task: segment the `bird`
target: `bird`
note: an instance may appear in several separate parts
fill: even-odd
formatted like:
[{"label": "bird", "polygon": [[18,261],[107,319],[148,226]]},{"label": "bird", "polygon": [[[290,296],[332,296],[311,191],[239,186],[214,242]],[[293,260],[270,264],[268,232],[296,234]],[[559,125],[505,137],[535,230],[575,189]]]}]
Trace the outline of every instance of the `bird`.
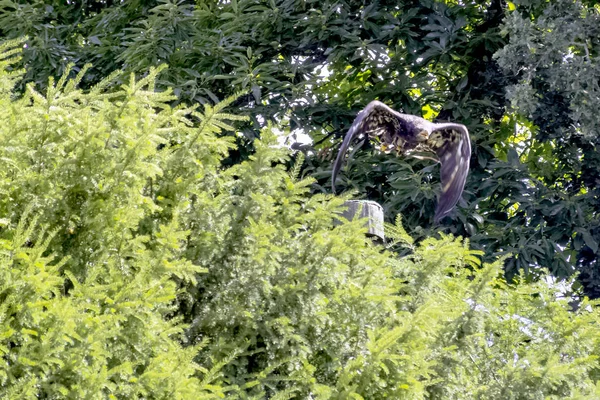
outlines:
[{"label": "bird", "polygon": [[[332,191],[335,195],[335,183],[337,175],[344,161],[346,153],[353,138],[361,136],[367,136],[371,139],[378,139],[381,151],[388,153],[395,150],[398,155],[411,156],[421,159],[431,159],[441,164],[441,191],[439,196],[434,218],[436,225],[443,218],[450,214],[462,195],[470,166],[471,145],[468,131],[465,125],[454,123],[434,123],[418,116],[399,113],[380,101],[375,100],[370,102],[364,109],[359,112],[345,136],[332,169]],[[432,156],[423,156],[422,152],[429,152]]]}]

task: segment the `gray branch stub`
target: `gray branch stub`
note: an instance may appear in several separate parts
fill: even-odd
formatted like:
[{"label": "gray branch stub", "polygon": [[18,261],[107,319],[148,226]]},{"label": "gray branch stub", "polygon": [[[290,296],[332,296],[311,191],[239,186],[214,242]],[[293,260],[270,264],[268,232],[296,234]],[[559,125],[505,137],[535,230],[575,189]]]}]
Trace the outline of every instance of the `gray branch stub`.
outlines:
[{"label": "gray branch stub", "polygon": [[[342,213],[342,216],[349,220],[352,220],[356,217],[363,218],[367,218],[368,236],[374,236],[381,240],[385,240],[384,231],[384,215],[382,206],[373,201],[363,200],[349,200],[343,204],[348,207],[346,211]],[[356,214],[360,211],[359,215]]]}]

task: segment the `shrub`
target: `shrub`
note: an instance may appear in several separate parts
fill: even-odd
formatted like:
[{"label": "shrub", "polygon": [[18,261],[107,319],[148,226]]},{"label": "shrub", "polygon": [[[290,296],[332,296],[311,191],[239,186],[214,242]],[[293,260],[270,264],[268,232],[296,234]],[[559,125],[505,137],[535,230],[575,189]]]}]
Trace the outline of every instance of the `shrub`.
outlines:
[{"label": "shrub", "polygon": [[469,249],[468,241],[442,234],[415,245],[399,223],[387,228],[393,241],[385,247],[366,239],[362,220],[335,224],[346,198],[308,193],[312,180],[299,178],[301,159],[287,172],[290,154],[279,146],[270,126],[264,129],[249,160],[227,169],[221,163],[233,145],[222,133],[236,117],[223,111],[233,98],[212,107],[171,107],[171,92],[156,92],[153,84],[158,68],[110,93],[104,89],[111,77],[87,92],[77,89],[78,78],[50,83],[44,95],[30,85],[24,96],[14,98],[11,89],[21,72],[9,70],[19,42],[4,44],[0,68],[0,226],[0,396],[8,398],[179,398],[460,399],[481,398],[526,399],[598,398],[599,318],[595,303],[583,301],[577,311],[570,310],[569,297],[547,282],[506,282],[501,276],[501,261],[480,266],[480,252]]}]

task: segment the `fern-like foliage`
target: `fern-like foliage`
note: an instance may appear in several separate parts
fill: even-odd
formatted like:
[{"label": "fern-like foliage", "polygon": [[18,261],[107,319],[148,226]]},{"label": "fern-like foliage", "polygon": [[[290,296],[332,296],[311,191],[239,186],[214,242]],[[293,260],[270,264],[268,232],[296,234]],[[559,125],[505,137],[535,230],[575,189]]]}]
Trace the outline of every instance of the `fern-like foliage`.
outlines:
[{"label": "fern-like foliage", "polygon": [[310,193],[315,180],[300,178],[301,156],[289,172],[290,152],[279,145],[273,125],[263,129],[248,160],[226,169],[223,162],[235,145],[229,135],[240,117],[225,111],[236,96],[206,107],[175,105],[172,91],[157,91],[155,82],[166,67],[153,68],[141,78],[134,75],[117,88],[118,75],[109,76],[87,91],[79,87],[88,66],[73,76],[71,69],[41,91],[31,84],[20,98],[10,92],[21,73],[11,70],[21,41],[2,46],[0,77],[0,253],[0,398],[17,399],[51,398],[296,399],[525,399],[598,398],[600,327],[597,305],[584,300],[578,311],[572,311],[566,294],[555,284],[528,282],[523,276],[513,283],[502,278],[501,260],[482,265],[480,251],[471,249],[467,240],[443,234],[416,242],[405,232],[400,218],[386,227],[390,243],[381,247],[366,237],[362,221],[337,222],[346,197]]}]

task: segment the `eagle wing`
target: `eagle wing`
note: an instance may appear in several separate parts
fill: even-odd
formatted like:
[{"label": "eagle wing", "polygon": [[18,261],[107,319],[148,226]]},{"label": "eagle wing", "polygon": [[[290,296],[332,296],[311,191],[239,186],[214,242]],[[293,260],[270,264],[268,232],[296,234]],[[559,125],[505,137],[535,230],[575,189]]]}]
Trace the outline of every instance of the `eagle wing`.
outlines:
[{"label": "eagle wing", "polygon": [[335,195],[335,183],[337,175],[343,163],[347,151],[352,140],[356,137],[367,134],[381,136],[381,142],[386,144],[391,145],[399,139],[396,137],[400,131],[400,127],[403,122],[402,115],[379,101],[372,101],[362,110],[358,114],[347,133],[340,148],[332,170],[332,191]]},{"label": "eagle wing", "polygon": [[[419,117],[398,113],[379,101],[372,101],[359,113],[348,131],[340,148],[332,170],[332,190],[335,195],[335,181],[351,142],[356,137],[362,135],[376,136],[389,148],[395,148],[406,154],[417,147],[416,137],[424,132],[428,135],[427,141],[421,142],[426,149],[435,152],[441,165],[441,190],[434,218],[436,223],[450,213],[462,195],[469,169],[471,146],[468,131],[464,125],[453,123],[432,123]],[[421,156],[413,155],[418,158],[431,158]]]},{"label": "eagle wing", "polygon": [[470,166],[471,144],[467,128],[460,124],[448,123],[446,124],[435,124],[427,144],[438,156],[441,166],[441,190],[434,218],[436,223],[449,214],[461,197],[465,184]]}]

